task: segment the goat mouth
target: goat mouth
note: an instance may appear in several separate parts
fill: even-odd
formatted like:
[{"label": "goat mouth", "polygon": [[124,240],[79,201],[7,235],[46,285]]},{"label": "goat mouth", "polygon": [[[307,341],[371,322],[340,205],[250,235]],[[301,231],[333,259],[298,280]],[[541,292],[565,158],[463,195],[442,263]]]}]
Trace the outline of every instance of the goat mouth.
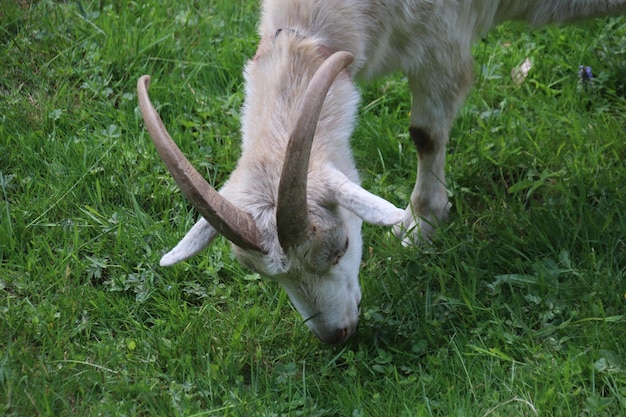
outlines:
[{"label": "goat mouth", "polygon": [[314,332],[317,338],[324,343],[330,345],[340,345],[346,342],[352,335],[355,332],[356,326],[352,327],[347,327],[339,329],[329,335],[322,336]]},{"label": "goat mouth", "polygon": [[305,319],[304,319],[303,323],[305,323],[305,324],[310,321],[318,317],[323,313],[320,312],[318,312],[313,315]]},{"label": "goat mouth", "polygon": [[[344,343],[355,333],[357,324],[352,325],[354,326],[349,326],[341,328],[338,328],[332,332],[326,334],[322,334],[315,329],[314,326],[309,326],[309,328],[316,337],[322,342],[329,345],[339,345]],[[307,323],[314,319],[323,313],[319,312],[305,319],[303,322]]]}]

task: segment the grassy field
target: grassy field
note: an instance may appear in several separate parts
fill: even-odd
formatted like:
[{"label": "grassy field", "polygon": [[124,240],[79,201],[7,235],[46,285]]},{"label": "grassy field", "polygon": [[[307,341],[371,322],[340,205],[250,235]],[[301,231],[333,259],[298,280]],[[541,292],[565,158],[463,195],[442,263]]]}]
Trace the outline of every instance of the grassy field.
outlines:
[{"label": "grassy field", "polygon": [[[173,136],[202,173],[219,187],[229,176],[239,153],[239,110],[242,103],[242,65],[256,50],[257,1],[0,1],[0,414],[8,416],[168,416],[624,416],[626,405],[626,18],[603,19],[568,28],[551,27],[532,32],[520,25],[504,25],[475,47],[476,86],[454,127],[448,157],[449,191],[453,207],[450,219],[427,248],[403,248],[384,228],[365,226],[362,272],[363,303],[358,333],[346,346],[332,348],[321,345],[305,326],[279,287],[238,266],[223,238],[187,263],[167,269],[157,266],[161,254],[176,243],[197,217],[161,164],[139,117],[135,88],[139,75],[152,74],[151,94]],[[416,154],[407,133],[409,101],[404,79],[398,75],[363,87],[363,103],[353,145],[365,187],[404,207],[414,180]],[[529,56],[534,66],[523,85],[514,85],[509,74]],[[592,66],[594,81],[580,83],[579,65]]]}]

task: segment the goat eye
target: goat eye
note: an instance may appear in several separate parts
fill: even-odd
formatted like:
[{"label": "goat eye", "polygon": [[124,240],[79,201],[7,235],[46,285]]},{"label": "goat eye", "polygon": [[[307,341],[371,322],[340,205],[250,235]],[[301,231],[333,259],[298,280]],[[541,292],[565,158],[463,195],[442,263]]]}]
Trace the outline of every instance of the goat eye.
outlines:
[{"label": "goat eye", "polygon": [[349,239],[346,239],[346,241],[344,247],[337,253],[334,263],[333,261],[333,265],[336,265],[344,254],[346,253],[349,246]]}]

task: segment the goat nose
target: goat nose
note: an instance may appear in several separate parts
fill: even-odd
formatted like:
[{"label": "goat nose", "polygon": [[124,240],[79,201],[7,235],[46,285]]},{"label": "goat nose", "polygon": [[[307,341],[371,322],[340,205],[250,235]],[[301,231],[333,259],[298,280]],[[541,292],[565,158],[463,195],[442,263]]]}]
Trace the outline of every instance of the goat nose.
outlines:
[{"label": "goat nose", "polygon": [[339,329],[335,332],[329,336],[322,338],[323,342],[331,345],[335,345],[340,344],[346,341],[353,333],[354,329],[346,327],[345,328]]}]

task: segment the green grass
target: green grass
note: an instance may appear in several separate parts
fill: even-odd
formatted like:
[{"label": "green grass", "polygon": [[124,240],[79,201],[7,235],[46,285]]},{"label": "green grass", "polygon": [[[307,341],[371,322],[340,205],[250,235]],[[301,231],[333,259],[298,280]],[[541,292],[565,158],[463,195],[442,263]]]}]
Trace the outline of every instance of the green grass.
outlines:
[{"label": "green grass", "polygon": [[[449,191],[453,207],[450,219],[427,248],[404,248],[382,228],[367,226],[361,278],[364,297],[358,335],[347,345],[336,349],[323,346],[311,335],[279,287],[238,266],[223,238],[190,262],[168,269],[158,267],[159,255],[176,243],[197,216],[177,190],[153,148],[138,114],[135,85],[140,74],[152,74],[151,94],[177,142],[212,183],[222,185],[237,162],[243,63],[255,53],[258,2],[194,1],[0,1],[0,414],[11,416],[161,416],[260,415],[355,416],[626,416],[626,21],[622,18],[599,20],[564,29],[554,27],[532,32],[520,25],[504,25],[475,47],[477,84],[454,127],[448,159]],[[365,187],[404,207],[414,181],[415,153],[407,134],[409,99],[404,79],[397,75],[363,87],[363,105],[353,144]],[[510,81],[510,71],[530,56],[535,66],[519,88]],[[596,79],[581,89],[577,77],[578,65],[591,65]]]}]

